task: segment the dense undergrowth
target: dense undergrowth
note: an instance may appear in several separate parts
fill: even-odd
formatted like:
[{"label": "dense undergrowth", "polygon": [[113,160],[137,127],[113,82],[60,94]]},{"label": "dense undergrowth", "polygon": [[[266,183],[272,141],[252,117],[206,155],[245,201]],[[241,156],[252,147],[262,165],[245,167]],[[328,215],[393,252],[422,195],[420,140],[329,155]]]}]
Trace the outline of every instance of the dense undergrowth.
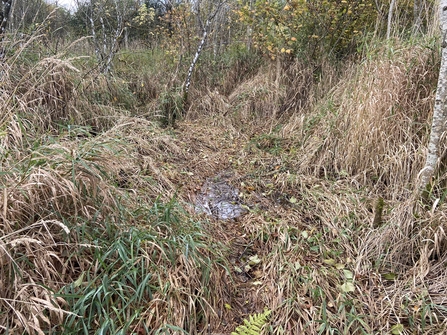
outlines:
[{"label": "dense undergrowth", "polygon": [[[270,63],[241,48],[230,49],[220,62],[205,58],[190,94],[186,117],[176,121],[182,73],[176,63],[157,51],[124,51],[116,57],[114,77],[106,77],[92,70],[89,60],[75,52],[84,41],[78,41],[59,54],[46,57],[38,50],[39,35],[11,48],[7,60],[1,64],[0,113],[1,222],[0,253],[0,328],[3,333],[100,334],[230,334],[247,316],[271,309],[270,321],[263,329],[264,334],[440,334],[446,330],[446,231],[445,171],[441,169],[427,198],[421,200],[415,186],[424,158],[439,61],[436,39],[398,40],[364,46],[363,56],[343,63],[323,62],[317,66],[297,60]],[[216,221],[194,212],[194,198],[203,183],[222,171],[230,171],[250,212],[235,222]]]}]

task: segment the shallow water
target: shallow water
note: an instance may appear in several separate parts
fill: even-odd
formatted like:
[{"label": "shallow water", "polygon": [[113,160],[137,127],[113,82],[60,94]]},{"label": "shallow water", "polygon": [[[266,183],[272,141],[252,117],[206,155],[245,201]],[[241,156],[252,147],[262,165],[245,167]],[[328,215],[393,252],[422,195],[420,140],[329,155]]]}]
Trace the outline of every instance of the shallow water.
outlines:
[{"label": "shallow water", "polygon": [[242,202],[239,196],[239,190],[231,185],[225,180],[224,180],[218,175],[217,177],[211,178],[206,181],[196,199],[195,210],[198,213],[205,213],[215,218],[224,220],[237,218],[246,213],[247,211],[243,206]]}]

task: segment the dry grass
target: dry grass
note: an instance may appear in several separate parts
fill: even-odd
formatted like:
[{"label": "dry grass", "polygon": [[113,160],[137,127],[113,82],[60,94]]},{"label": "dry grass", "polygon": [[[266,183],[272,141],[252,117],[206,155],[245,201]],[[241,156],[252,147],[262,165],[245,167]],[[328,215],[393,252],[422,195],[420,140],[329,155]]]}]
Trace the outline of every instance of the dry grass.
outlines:
[{"label": "dry grass", "polygon": [[[155,123],[128,111],[139,102],[128,89],[149,85],[148,99],[151,105],[164,89],[150,86],[148,76],[127,81],[85,75],[77,59],[46,58],[26,66],[17,59],[8,65],[27,81],[9,76],[2,90],[1,138],[0,286],[1,330],[16,333],[83,333],[95,332],[151,334],[155,333],[228,334],[249,315],[270,308],[273,312],[265,334],[379,334],[402,328],[402,334],[439,334],[446,331],[446,237],[445,172],[441,170],[431,192],[423,202],[412,189],[423,160],[436,75],[437,57],[427,48],[397,44],[392,55],[387,47],[351,69],[307,68],[302,63],[288,64],[287,70],[275,68],[242,78],[241,85],[222,84],[225,90],[190,91],[193,97],[188,120],[178,122],[175,128],[162,129]],[[237,221],[215,221],[194,213],[193,200],[205,181],[223,171],[231,173],[230,179],[251,211]],[[252,256],[257,256],[261,263],[247,267]],[[16,100],[9,98],[9,91],[17,91]],[[230,73],[227,80],[235,80],[235,73]]]},{"label": "dry grass", "polygon": [[[227,135],[247,142],[236,146],[244,149],[228,160],[239,162],[230,166],[243,176],[247,200],[255,209],[235,227],[244,237],[242,243],[250,248],[249,253],[263,255],[263,268],[250,273],[252,285],[243,285],[243,298],[252,308],[245,308],[246,313],[260,312],[265,305],[276,311],[270,332],[276,334],[304,332],[309,333],[386,333],[402,327],[402,333],[438,334],[446,330],[445,282],[445,264],[444,173],[442,169],[427,203],[421,204],[414,186],[423,163],[437,74],[438,57],[431,49],[418,45],[397,44],[391,49],[385,46],[360,65],[353,65],[341,75],[331,71],[322,72],[322,82],[329,86],[314,87],[304,79],[295,81],[297,92],[303,92],[302,87],[310,87],[308,96],[318,97],[318,92],[330,92],[322,99],[315,98],[311,112],[295,114],[280,131],[275,131],[279,121],[274,119],[277,95],[284,98],[284,91],[278,91],[267,72],[262,72],[239,87],[227,98],[216,92],[210,92],[198,103],[196,120],[211,114],[213,119],[199,121],[211,128],[217,125],[227,127]],[[343,268],[353,274],[354,292],[344,292],[341,285],[349,281]],[[385,198],[383,210],[377,206],[380,198]],[[243,96],[239,106],[231,98]]]},{"label": "dry grass", "polygon": [[311,171],[317,175],[322,172],[328,175],[341,175],[345,174],[356,176],[362,184],[378,183],[390,186],[407,184],[415,181],[424,157],[423,150],[427,134],[427,121],[432,106],[433,84],[436,79],[436,67],[439,61],[430,49],[418,45],[402,46],[396,45],[392,55],[386,48],[380,53],[386,56],[376,56],[347,72],[343,80],[332,90],[331,97],[315,109],[313,115],[305,120],[298,116],[291,120],[287,130],[292,133],[296,131],[305,132],[306,140],[303,150],[307,152],[314,152],[303,161],[301,169]]}]

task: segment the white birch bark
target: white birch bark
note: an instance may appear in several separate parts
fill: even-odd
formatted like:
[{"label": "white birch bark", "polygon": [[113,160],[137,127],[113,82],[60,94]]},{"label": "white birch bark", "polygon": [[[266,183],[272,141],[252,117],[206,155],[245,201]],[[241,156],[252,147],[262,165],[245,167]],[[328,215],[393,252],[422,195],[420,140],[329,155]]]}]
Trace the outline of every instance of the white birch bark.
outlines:
[{"label": "white birch bark", "polygon": [[389,9],[388,16],[387,29],[386,38],[389,39],[391,35],[392,23],[393,14],[396,1],[397,0],[391,0],[390,6]]},{"label": "white birch bark", "polygon": [[0,36],[2,39],[5,33],[7,24],[10,14],[10,12],[12,5],[12,0],[3,0],[1,1],[0,18]]},{"label": "white birch bark", "polygon": [[[94,47],[99,69],[103,74],[109,74],[112,69],[112,62],[119,46],[119,39],[123,33],[124,27],[125,15],[129,15],[126,3],[120,2],[120,0],[114,0],[108,3],[108,5],[114,4],[114,11],[112,11],[110,7],[107,8],[104,1],[97,2],[93,0],[90,0],[88,12],[86,14],[90,23]],[[107,19],[106,14],[107,9],[113,12],[116,21],[114,22]],[[95,21],[99,21],[98,27],[95,25]]]},{"label": "white birch bark", "polygon": [[[7,24],[10,17],[10,13],[12,5],[12,0],[1,0],[0,17],[0,41],[2,41],[5,35]],[[0,47],[0,60],[4,60],[5,56],[5,51],[3,47]]]},{"label": "white birch bark", "polygon": [[200,42],[197,50],[188,70],[188,73],[185,82],[185,94],[187,95],[189,91],[189,86],[190,88],[192,74],[195,66],[198,60],[206,41],[208,33],[209,21],[207,21],[204,29],[203,32],[202,38]]},{"label": "white birch bark", "polygon": [[102,62],[101,61],[101,53],[99,49],[99,47],[97,43],[97,39],[95,27],[92,15],[90,16],[89,17],[89,21],[90,23],[93,40],[95,52],[95,54],[97,58],[98,63]]},{"label": "white birch bark", "polygon": [[419,173],[421,190],[425,190],[431,181],[437,167],[439,158],[439,142],[442,135],[446,129],[447,113],[446,103],[447,93],[447,43],[446,39],[447,29],[447,0],[440,0],[439,14],[440,16],[440,25],[442,36],[442,55],[438,81],[434,107],[431,130],[425,166]]},{"label": "white birch bark", "polygon": [[413,5],[414,16],[413,33],[416,34],[420,32],[421,32],[422,18],[422,0],[414,0],[414,7]]},{"label": "white birch bark", "polygon": [[[202,29],[202,38],[198,46],[197,50],[188,70],[188,74],[187,74],[183,89],[183,99],[185,103],[187,100],[193,72],[204,46],[206,42],[210,27],[213,20],[218,13],[224,3],[225,2],[220,2],[217,6],[216,10],[211,14],[207,18],[205,26]],[[201,27],[202,25],[200,19],[200,7],[197,8],[199,13],[198,17]],[[200,3],[197,4],[200,6]]]}]

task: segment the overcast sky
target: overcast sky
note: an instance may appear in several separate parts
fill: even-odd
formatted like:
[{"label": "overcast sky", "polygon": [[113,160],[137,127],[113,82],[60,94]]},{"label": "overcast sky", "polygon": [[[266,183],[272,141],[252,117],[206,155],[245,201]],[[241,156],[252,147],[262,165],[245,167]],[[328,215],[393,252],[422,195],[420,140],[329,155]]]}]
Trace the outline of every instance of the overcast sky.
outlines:
[{"label": "overcast sky", "polygon": [[74,5],[76,2],[76,0],[47,0],[47,2],[51,3],[55,3],[57,2],[59,6],[63,6],[69,9],[73,9]]}]

